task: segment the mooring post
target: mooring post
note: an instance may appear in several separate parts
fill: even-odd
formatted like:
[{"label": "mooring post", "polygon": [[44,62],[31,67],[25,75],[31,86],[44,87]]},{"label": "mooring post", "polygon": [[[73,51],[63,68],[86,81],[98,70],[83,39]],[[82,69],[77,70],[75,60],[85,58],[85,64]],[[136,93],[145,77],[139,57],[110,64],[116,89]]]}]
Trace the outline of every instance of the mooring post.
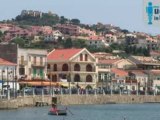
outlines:
[{"label": "mooring post", "polygon": [[35,88],[32,88],[32,94],[34,98],[35,95]]},{"label": "mooring post", "polygon": [[23,89],[23,97],[25,97],[25,89]]},{"label": "mooring post", "polygon": [[10,90],[8,88],[7,93],[7,100],[10,100]]}]

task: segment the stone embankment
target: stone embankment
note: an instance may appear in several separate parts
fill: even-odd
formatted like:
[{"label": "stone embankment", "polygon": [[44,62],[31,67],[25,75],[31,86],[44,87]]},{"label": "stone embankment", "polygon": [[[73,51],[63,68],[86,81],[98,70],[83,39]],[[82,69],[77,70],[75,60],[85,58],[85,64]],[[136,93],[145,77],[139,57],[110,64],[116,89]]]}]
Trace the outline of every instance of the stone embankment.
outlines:
[{"label": "stone embankment", "polygon": [[[59,95],[54,97],[57,97],[57,104],[68,105],[85,104],[124,104],[128,104],[151,103],[160,103],[160,96],[144,95],[139,96],[133,95]],[[17,99],[5,100],[0,100],[0,109],[13,109],[21,107],[30,106],[35,106],[36,102],[38,101],[42,101],[49,104],[49,106],[52,102],[52,97],[50,96],[27,96],[23,97],[18,97]]]}]

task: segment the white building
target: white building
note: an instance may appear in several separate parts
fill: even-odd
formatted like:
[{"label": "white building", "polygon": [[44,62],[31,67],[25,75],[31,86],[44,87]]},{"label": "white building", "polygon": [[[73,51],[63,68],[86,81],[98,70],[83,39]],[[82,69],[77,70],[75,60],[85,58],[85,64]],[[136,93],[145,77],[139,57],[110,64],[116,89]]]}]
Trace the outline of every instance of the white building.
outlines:
[{"label": "white building", "polygon": [[[8,84],[12,82],[12,84],[16,85],[15,84],[15,80],[16,72],[16,67],[17,65],[13,63],[8,61],[1,58],[0,59],[0,89],[2,89],[2,83],[4,88],[5,88],[4,85],[10,85]],[[11,86],[9,87],[10,89],[11,87]],[[13,87],[13,85],[12,86]]]},{"label": "white building", "polygon": [[47,71],[47,50],[33,49],[26,49],[18,48],[18,53],[17,66],[18,64],[17,68],[19,72],[18,73],[18,78],[32,79],[47,79],[46,75]]}]

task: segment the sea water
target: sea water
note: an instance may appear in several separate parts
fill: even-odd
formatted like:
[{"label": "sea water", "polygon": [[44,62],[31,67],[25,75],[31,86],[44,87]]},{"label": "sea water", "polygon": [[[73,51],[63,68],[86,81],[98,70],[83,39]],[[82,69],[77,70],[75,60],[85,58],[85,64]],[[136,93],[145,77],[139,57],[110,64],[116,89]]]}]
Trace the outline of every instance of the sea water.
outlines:
[{"label": "sea water", "polygon": [[[160,120],[160,104],[107,104],[103,105],[79,105],[67,106],[68,115],[66,116],[56,116],[48,115],[48,110],[49,112],[50,107],[32,107],[22,108],[15,110],[1,110],[0,113],[0,120]],[[65,105],[64,108],[66,107]]]}]

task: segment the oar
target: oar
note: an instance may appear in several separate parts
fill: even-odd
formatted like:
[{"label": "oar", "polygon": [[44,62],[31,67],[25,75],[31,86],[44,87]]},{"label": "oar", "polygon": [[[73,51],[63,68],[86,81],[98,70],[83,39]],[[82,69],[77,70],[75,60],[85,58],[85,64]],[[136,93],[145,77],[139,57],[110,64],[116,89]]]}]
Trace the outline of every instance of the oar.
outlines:
[{"label": "oar", "polygon": [[69,110],[66,106],[66,110],[68,110],[73,116],[74,114]]}]

